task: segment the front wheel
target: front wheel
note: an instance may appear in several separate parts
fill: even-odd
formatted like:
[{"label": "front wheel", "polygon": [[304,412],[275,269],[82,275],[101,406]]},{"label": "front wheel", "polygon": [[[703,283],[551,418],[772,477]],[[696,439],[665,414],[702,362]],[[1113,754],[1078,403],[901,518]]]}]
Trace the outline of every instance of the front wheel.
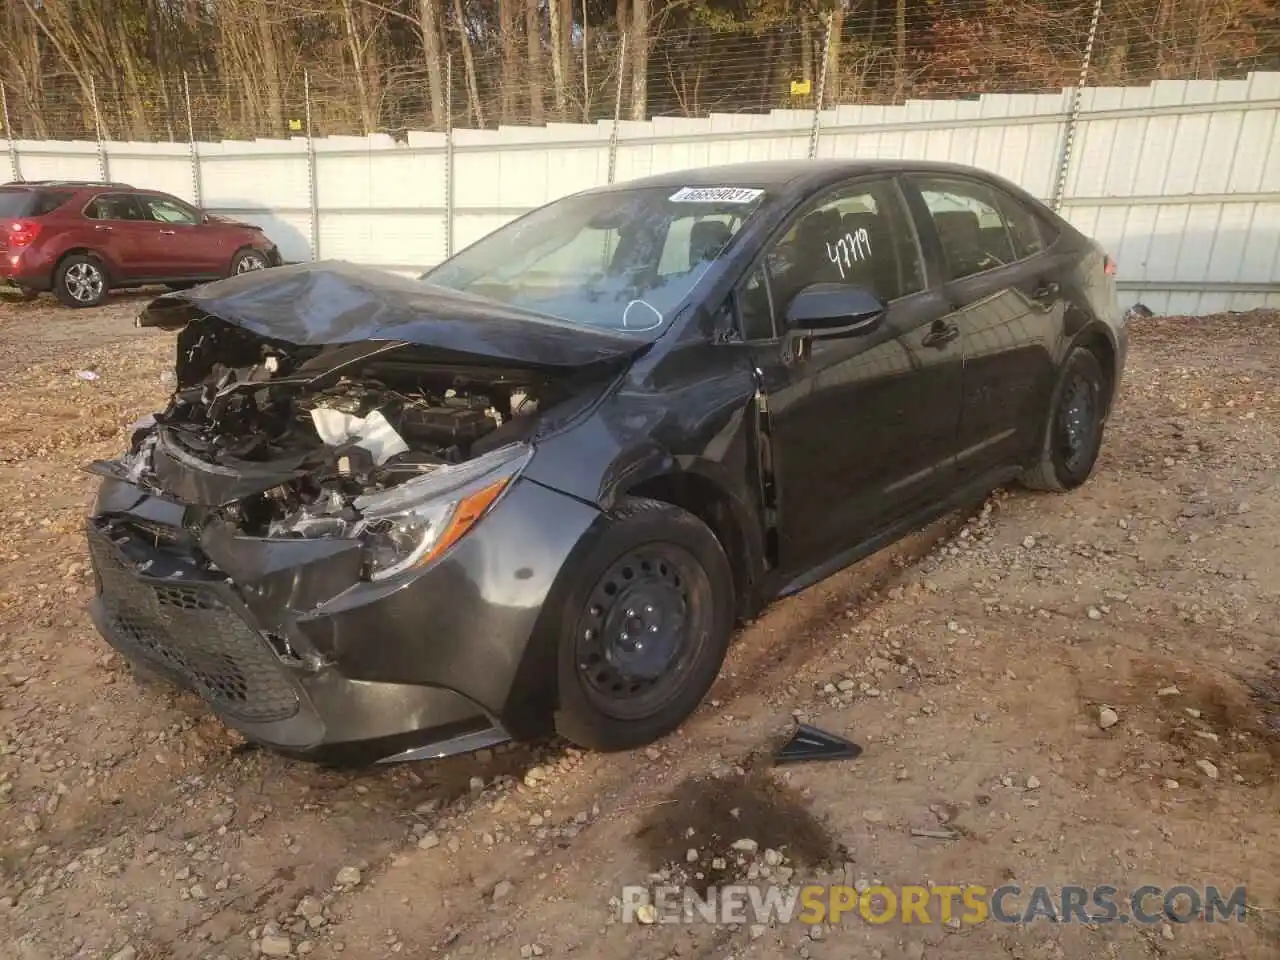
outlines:
[{"label": "front wheel", "polygon": [[654,500],[626,499],[614,514],[613,522],[575,576],[575,584],[561,611],[559,623],[557,733],[581,747],[605,751],[629,749],[651,743],[674,730],[694,711],[714,682],[725,656],[733,626],[734,588],[729,562],[716,535],[695,516],[675,506]]},{"label": "front wheel", "polygon": [[89,254],[75,254],[65,258],[56,268],[54,278],[54,293],[64,305],[74,308],[93,307],[101,304],[106,298],[108,291],[107,273],[101,261]]},{"label": "front wheel", "polygon": [[1087,480],[1095,468],[1102,443],[1105,413],[1109,399],[1108,382],[1096,355],[1086,348],[1074,348],[1065,362],[1046,426],[1039,460],[1021,476],[1022,483],[1030,488],[1062,492],[1078,487]]}]

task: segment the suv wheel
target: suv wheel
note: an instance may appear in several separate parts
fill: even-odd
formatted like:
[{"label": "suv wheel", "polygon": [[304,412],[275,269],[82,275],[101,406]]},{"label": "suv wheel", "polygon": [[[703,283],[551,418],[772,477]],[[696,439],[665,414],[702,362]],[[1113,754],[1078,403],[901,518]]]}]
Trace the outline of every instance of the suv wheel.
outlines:
[{"label": "suv wheel", "polygon": [[59,300],[65,305],[73,308],[92,307],[101,304],[106,297],[109,287],[105,268],[97,258],[86,254],[76,254],[65,258],[55,270],[54,291]]},{"label": "suv wheel", "polygon": [[230,275],[237,275],[266,269],[269,265],[265,254],[253,248],[246,248],[237,252],[231,263]]}]

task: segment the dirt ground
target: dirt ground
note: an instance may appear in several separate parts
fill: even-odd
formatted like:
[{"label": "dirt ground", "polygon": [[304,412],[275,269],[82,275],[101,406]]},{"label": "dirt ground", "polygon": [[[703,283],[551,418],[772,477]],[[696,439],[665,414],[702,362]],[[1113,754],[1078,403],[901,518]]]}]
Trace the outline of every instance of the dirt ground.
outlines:
[{"label": "dirt ground", "polygon": [[[1280,429],[1280,315],[1142,320],[1097,477],[1066,497],[1008,490],[775,607],[741,631],[712,696],[680,733],[648,751],[587,756],[556,742],[366,772],[333,772],[244,747],[191,697],[138,683],[95,634],[82,608],[91,594],[80,527],[95,485],[79,466],[124,449],[128,425],[163,402],[174,337],[131,328],[137,297],[88,312],[0,301],[0,879],[0,956],[34,960],[69,958],[415,957],[760,958],[1249,958],[1280,957]],[[690,874],[727,881],[764,871],[796,883],[1046,885],[1248,887],[1244,923],[1017,924],[869,923],[852,912],[838,925],[621,924],[615,904],[623,886]],[[856,740],[866,751],[855,760],[774,768],[767,757],[797,715]],[[743,838],[758,843],[756,855],[729,849]]]}]

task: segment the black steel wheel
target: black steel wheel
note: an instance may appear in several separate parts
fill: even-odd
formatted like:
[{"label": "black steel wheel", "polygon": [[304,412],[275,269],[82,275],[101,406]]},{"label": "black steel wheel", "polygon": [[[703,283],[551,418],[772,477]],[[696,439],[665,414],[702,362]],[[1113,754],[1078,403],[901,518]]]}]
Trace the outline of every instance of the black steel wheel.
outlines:
[{"label": "black steel wheel", "polygon": [[601,750],[628,749],[654,741],[677,727],[697,706],[716,677],[725,654],[733,622],[733,583],[728,561],[714,533],[697,518],[672,504],[630,498],[615,512],[612,523],[578,572],[561,623],[557,731],[578,745]]},{"label": "black steel wheel", "polygon": [[1108,382],[1095,353],[1083,348],[1075,348],[1064,365],[1048,420],[1040,461],[1022,476],[1023,483],[1032,488],[1059,491],[1072,489],[1084,483],[1093,472],[1101,447],[1109,395]]}]

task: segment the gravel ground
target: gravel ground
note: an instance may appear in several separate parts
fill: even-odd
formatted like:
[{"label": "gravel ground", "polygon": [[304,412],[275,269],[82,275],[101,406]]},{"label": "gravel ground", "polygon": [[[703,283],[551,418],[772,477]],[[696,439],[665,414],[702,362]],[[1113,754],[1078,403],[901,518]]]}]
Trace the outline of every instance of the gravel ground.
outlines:
[{"label": "gravel ground", "polygon": [[[164,400],[174,337],[130,327],[141,299],[118,299],[93,312],[0,301],[0,833],[0,956],[20,958],[464,957],[713,958],[1208,958],[1280,956],[1280,660],[1279,315],[1143,320],[1096,478],[1066,497],[1006,490],[772,609],[742,630],[712,697],[680,733],[648,751],[598,757],[552,742],[357,774],[293,763],[243,745],[189,696],[139,683],[95,634],[83,610],[90,591],[80,525],[95,484],[79,466],[123,449],[128,424]],[[840,926],[621,925],[610,903],[624,885],[701,873],[720,879],[753,876],[858,884],[1084,884],[1249,887],[1244,923],[946,925],[869,924],[851,913]],[[866,749],[857,761],[777,769],[762,761],[796,715],[849,735]]]}]

